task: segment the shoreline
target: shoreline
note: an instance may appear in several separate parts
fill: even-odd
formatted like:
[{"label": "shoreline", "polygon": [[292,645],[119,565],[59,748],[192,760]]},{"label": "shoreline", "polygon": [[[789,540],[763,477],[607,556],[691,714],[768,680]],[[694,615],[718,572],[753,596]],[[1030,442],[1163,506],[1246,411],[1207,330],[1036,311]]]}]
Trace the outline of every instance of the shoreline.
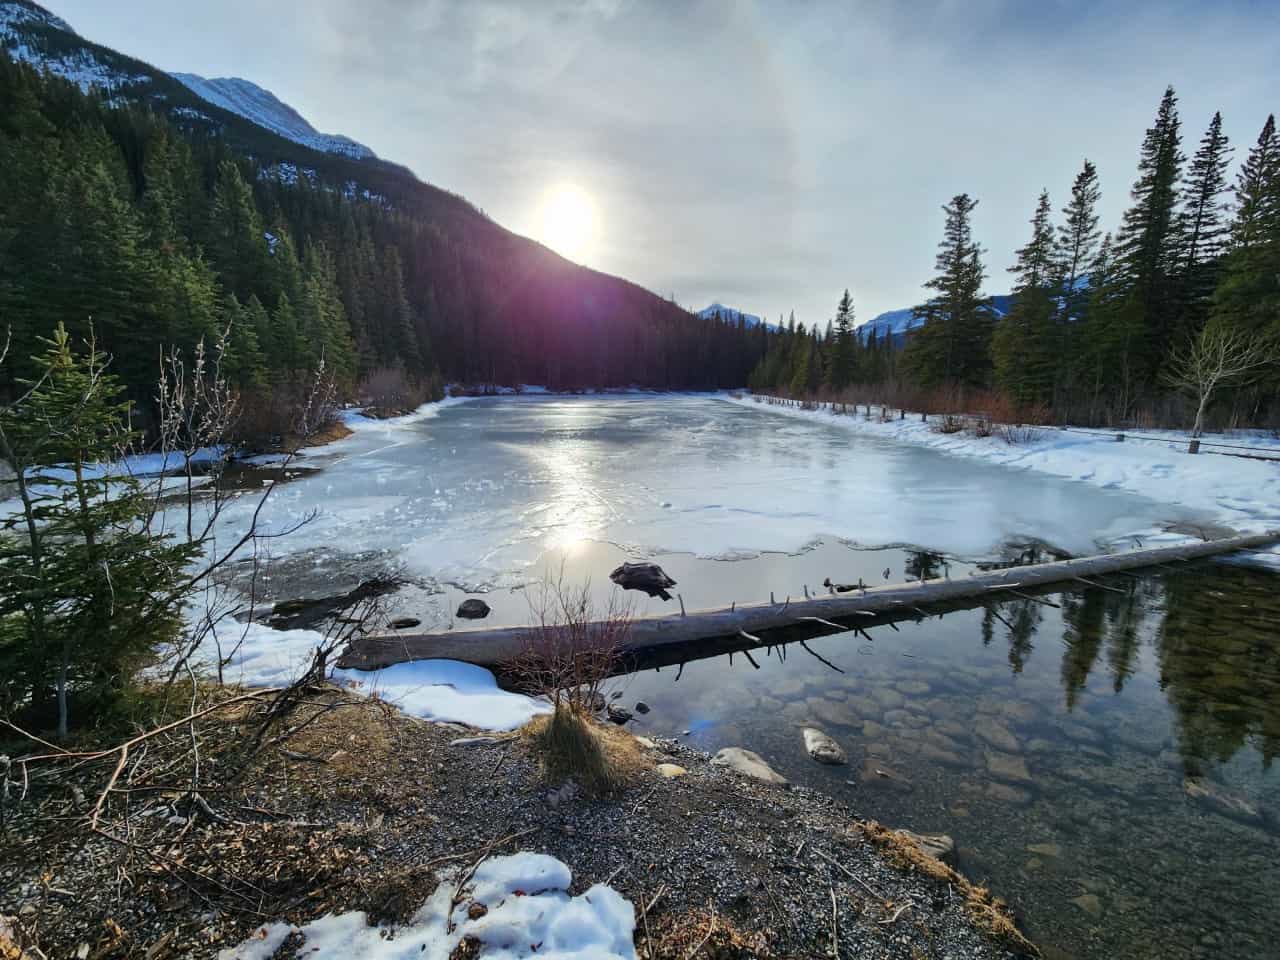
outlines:
[{"label": "shoreline", "polygon": [[[573,872],[572,894],[606,882],[637,908],[636,942],[654,957],[684,956],[704,931],[725,957],[830,956],[834,903],[840,957],[1036,956],[1000,902],[894,835],[814,789],[763,783],[712,763],[710,756],[673,741],[635,739],[637,760],[620,792],[595,800],[544,780],[528,742],[518,736],[478,736],[472,728],[416,720],[369,699],[355,703],[337,690],[316,693],[303,711],[327,711],[288,741],[288,749],[263,753],[239,786],[218,782],[233,745],[214,747],[214,735],[252,721],[238,713],[200,728],[210,744],[203,790],[222,823],[198,810],[175,810],[173,797],[139,795],[130,814],[130,844],[139,851],[158,849],[184,869],[126,870],[131,883],[117,888],[120,846],[99,836],[79,837],[48,819],[83,812],[72,791],[41,791],[15,816],[0,852],[3,913],[19,939],[39,929],[39,947],[49,956],[71,955],[115,925],[117,947],[94,956],[250,956],[257,932],[276,920],[298,925],[330,913],[362,910],[367,921],[401,930],[438,883],[450,882],[442,863],[527,850],[557,857]],[[251,910],[236,895],[244,881],[261,889]],[[76,775],[90,803],[96,791],[88,771]],[[177,737],[171,749],[186,749],[186,737]]]}]

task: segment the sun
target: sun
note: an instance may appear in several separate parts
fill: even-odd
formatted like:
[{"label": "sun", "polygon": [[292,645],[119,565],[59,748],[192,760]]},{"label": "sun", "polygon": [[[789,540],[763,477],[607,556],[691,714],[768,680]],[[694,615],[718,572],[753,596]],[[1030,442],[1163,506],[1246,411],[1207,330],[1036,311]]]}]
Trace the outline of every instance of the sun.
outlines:
[{"label": "sun", "polygon": [[596,206],[590,195],[576,184],[564,183],[551,188],[544,196],[540,210],[538,240],[566,258],[579,261],[590,253],[596,230]]}]

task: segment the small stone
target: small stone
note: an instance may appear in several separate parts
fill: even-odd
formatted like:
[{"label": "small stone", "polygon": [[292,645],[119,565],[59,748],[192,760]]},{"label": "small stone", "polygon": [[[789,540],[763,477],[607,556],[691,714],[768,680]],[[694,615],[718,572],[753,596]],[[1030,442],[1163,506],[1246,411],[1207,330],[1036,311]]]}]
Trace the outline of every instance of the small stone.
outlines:
[{"label": "small stone", "polygon": [[490,608],[485,601],[475,598],[468,598],[461,603],[457,609],[456,616],[463,619],[482,619],[488,616],[490,612]]},{"label": "small stone", "polygon": [[887,732],[885,727],[875,721],[869,720],[864,720],[862,726],[862,732],[865,737],[869,739],[879,739],[885,736]]},{"label": "small stone", "polygon": [[912,790],[912,782],[886,764],[874,759],[866,759],[864,763],[859,778],[860,782],[866,785],[877,785],[905,792]]},{"label": "small stone", "polygon": [[488,911],[487,905],[477,902],[473,902],[469,907],[467,913],[469,919],[474,920],[480,919],[486,915]]},{"label": "small stone", "polygon": [[413,617],[402,617],[394,619],[390,623],[390,627],[396,630],[407,629],[421,625],[421,619]]},{"label": "small stone", "polygon": [[1061,849],[1059,845],[1054,843],[1043,843],[1039,844],[1031,844],[1026,847],[1027,851],[1042,857],[1058,858],[1061,854]]},{"label": "small stone", "polygon": [[829,736],[823,732],[813,727],[805,727],[802,732],[805,748],[809,756],[817,762],[830,765],[842,765],[847,763],[847,756],[842,748]]},{"label": "small stone", "polygon": [[744,748],[731,747],[720,750],[711,761],[714,765],[725,766],[747,776],[769,783],[780,785],[788,785],[787,779],[773,770],[760,755]]},{"label": "small stone", "polygon": [[652,708],[644,701],[637,701],[634,707],[635,713],[643,715],[648,714]]},{"label": "small stone", "polygon": [[639,745],[647,749],[657,749],[657,744],[649,738],[641,736],[637,736],[635,739]]},{"label": "small stone", "polygon": [[919,681],[903,681],[896,684],[896,689],[904,695],[913,696],[923,696],[929,694],[932,688],[927,682]]},{"label": "small stone", "polygon": [[688,771],[679,765],[671,763],[663,763],[658,765],[656,769],[664,778],[673,779],[685,775]]},{"label": "small stone", "polygon": [[1095,919],[1102,917],[1103,910],[1101,902],[1097,896],[1091,893],[1087,893],[1074,898],[1070,902]]}]

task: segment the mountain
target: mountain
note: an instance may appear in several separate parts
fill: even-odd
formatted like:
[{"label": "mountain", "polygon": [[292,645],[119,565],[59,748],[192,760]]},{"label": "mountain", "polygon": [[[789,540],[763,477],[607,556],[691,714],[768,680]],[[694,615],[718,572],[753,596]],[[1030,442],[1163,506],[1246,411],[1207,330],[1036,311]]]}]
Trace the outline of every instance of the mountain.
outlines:
[{"label": "mountain", "polygon": [[270,92],[246,80],[238,78],[219,78],[207,79],[191,73],[172,73],[174,77],[203,99],[224,109],[240,115],[262,127],[295,142],[323,152],[342,154],[359,160],[376,157],[371,149],[345,136],[321,134],[290,106],[282,102]]},{"label": "mountain", "polygon": [[[742,386],[757,358],[735,328],[712,324],[635,283],[571,263],[541,244],[507,230],[456,193],[421,181],[409,170],[315,131],[281,102],[246,82],[180,80],[152,65],[77,35],[69,24],[29,0],[0,0],[0,235],[0,315],[15,331],[7,369],[0,367],[0,396],[28,372],[19,368],[61,319],[77,340],[93,329],[136,398],[154,397],[155,353],[162,344],[187,348],[243,313],[242,375],[260,391],[305,374],[318,353],[349,382],[398,368],[416,380],[434,378],[472,383],[540,383],[559,388],[634,385],[681,389]],[[75,252],[89,246],[96,252],[93,262]]]},{"label": "mountain", "polygon": [[712,319],[718,315],[721,319],[725,319],[737,323],[740,318],[748,328],[757,326],[763,323],[767,328],[774,329],[777,325],[769,321],[765,321],[759,316],[745,313],[741,311],[723,304],[717,301],[697,312],[696,316],[705,319]]},{"label": "mountain", "polygon": [[[859,336],[865,341],[873,335],[878,339],[882,339],[888,334],[896,348],[905,345],[908,332],[923,325],[924,319],[915,315],[915,308],[905,308],[885,312],[855,328]],[[1013,298],[1009,294],[991,295],[991,311],[997,319],[1004,316],[1012,306]]]}]

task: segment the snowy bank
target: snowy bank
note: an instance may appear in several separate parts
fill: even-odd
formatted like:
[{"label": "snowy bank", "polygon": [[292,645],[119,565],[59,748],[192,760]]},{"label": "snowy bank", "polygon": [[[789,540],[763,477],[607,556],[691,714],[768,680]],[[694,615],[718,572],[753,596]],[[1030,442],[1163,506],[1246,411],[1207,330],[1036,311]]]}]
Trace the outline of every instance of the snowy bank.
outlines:
[{"label": "snowy bank", "polygon": [[[750,397],[725,397],[726,401],[767,413],[824,423],[857,434],[933,448],[952,455],[972,458],[1090,484],[1101,488],[1122,490],[1200,511],[1241,532],[1263,532],[1280,526],[1280,466],[1271,462],[1210,454],[1188,455],[1185,442],[1171,434],[1167,442],[1117,441],[1109,437],[1044,428],[1029,442],[1013,445],[995,435],[981,439],[965,433],[942,434],[915,416],[883,422],[865,419],[861,414],[836,414],[830,409],[806,410],[796,407],[767,405]],[[1280,442],[1258,439],[1257,444],[1275,446],[1280,455]]]},{"label": "snowy bank", "polygon": [[[459,723],[485,730],[504,731],[518,728],[537,715],[550,712],[550,706],[545,701],[500,689],[493,674],[480,666],[449,660],[424,660],[373,671],[333,670],[331,679],[354,692],[392,703],[407,714],[433,721]],[[253,687],[270,687],[288,684],[301,675],[311,662],[315,650],[327,643],[324,635],[312,630],[276,630],[258,623],[231,623],[219,628],[222,650],[234,650],[222,673],[227,681]]]},{"label": "snowy bank", "polygon": [[496,960],[536,957],[558,960],[634,960],[635,907],[609,886],[598,883],[577,897],[568,896],[572,872],[562,861],[548,855],[525,852],[492,858],[481,863],[454,903],[455,883],[447,876],[407,924],[396,927],[371,926],[364,912],[329,914],[300,927],[278,922],[260,928],[240,946],[219,952],[219,960],[269,960],[291,935],[300,939],[292,954],[322,960],[347,960],[354,957],[370,960],[447,960],[462,941],[471,937],[485,944],[484,956]]}]

